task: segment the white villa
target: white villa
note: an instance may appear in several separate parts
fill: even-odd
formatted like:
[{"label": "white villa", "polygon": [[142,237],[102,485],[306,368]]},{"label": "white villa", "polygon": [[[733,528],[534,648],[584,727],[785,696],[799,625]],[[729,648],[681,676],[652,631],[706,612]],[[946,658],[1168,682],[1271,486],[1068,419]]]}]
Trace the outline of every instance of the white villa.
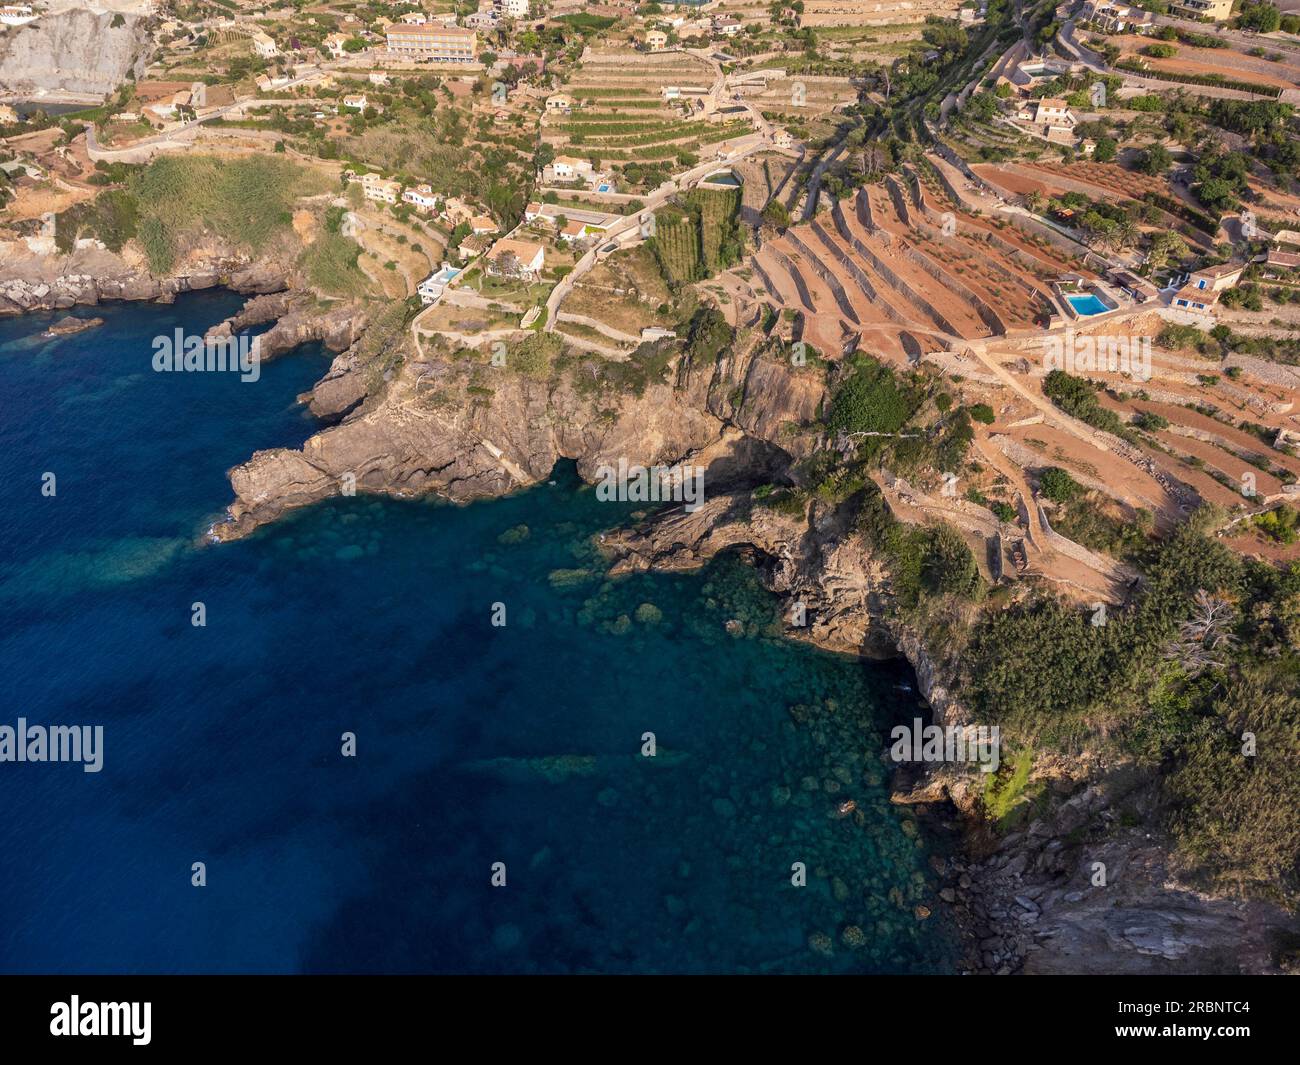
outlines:
[{"label": "white villa", "polygon": [[426,184],[405,188],[402,194],[402,201],[411,204],[421,211],[427,213],[432,212],[436,207],[437,199],[431,187]]},{"label": "white villa", "polygon": [[461,270],[444,261],[438,270],[427,277],[416,287],[422,303],[427,306],[437,302],[441,297],[449,283],[460,274]]},{"label": "white villa", "polygon": [[544,249],[540,244],[509,238],[503,238],[494,245],[488,254],[486,268],[488,273],[497,276],[520,277],[532,280],[537,278],[544,266]]}]

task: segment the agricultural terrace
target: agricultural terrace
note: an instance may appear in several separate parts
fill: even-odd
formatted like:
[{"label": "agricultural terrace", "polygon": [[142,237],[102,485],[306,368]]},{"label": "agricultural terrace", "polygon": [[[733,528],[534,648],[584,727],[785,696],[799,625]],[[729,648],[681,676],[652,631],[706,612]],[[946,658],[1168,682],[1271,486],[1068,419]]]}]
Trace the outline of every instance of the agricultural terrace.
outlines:
[{"label": "agricultural terrace", "polygon": [[[1265,38],[1248,52],[1229,41],[1209,34],[1191,35],[1184,33],[1182,39],[1171,29],[1168,41],[1157,35],[1090,35],[1087,44],[1105,55],[1112,68],[1122,72],[1146,72],[1148,76],[1171,77],[1195,91],[1196,84],[1231,83],[1231,87],[1248,91],[1250,86],[1271,94],[1300,87],[1300,51],[1284,46],[1275,47]],[[1189,44],[1188,39],[1208,45],[1203,47]]]},{"label": "agricultural terrace", "polygon": [[1008,219],[991,219],[972,214],[950,196],[929,159],[835,204],[830,212],[765,242],[750,264],[776,307],[802,313],[806,340],[830,356],[861,344],[897,361],[945,347],[957,341],[1029,333],[1059,311],[1049,281],[1069,271],[1091,276],[1079,261],[1038,232]]},{"label": "agricultural terrace", "polygon": [[[1193,328],[1171,325],[1153,312],[1092,330],[1108,337],[1118,334],[1151,343],[1152,373],[1149,381],[1083,369],[1070,374],[1046,367],[1041,344],[1028,343],[996,350],[992,356],[1011,374],[985,388],[984,397],[994,414],[991,441],[1004,458],[1035,479],[1047,465],[1063,469],[1085,491],[1109,498],[1131,523],[1145,512],[1171,522],[1205,500],[1237,513],[1257,510],[1289,496],[1287,488],[1300,478],[1300,457],[1276,444],[1278,429],[1288,427],[1291,402],[1300,377],[1293,368],[1235,351],[1250,344],[1242,339],[1223,343]],[[1123,553],[1124,530],[1070,516],[1070,498],[1061,499],[1065,513],[1053,523],[1058,531],[1097,549]],[[1080,446],[1077,422],[1089,427],[1092,446]],[[1211,349],[1218,352],[1219,366],[1206,365]],[[1058,415],[1076,420],[1073,428]]]},{"label": "agricultural terrace", "polygon": [[571,320],[577,318],[599,321],[611,331],[636,338],[645,327],[674,328],[680,316],[677,312],[677,299],[664,278],[653,250],[644,243],[629,249],[620,251],[602,260],[579,280],[565,299],[557,329],[570,335],[578,335],[583,323]]},{"label": "agricultural terrace", "polygon": [[778,77],[774,76],[752,81],[739,87],[742,98],[756,107],[770,121],[789,130],[798,140],[815,143],[827,140],[838,128],[841,121],[836,111],[858,103],[859,89],[848,77],[842,76],[791,74]]},{"label": "agricultural terrace", "polygon": [[681,195],[670,205],[656,212],[654,232],[648,242],[667,281],[678,285],[704,279],[739,262],[743,249],[743,238],[739,221],[741,189],[697,188]]},{"label": "agricultural terrace", "polygon": [[973,164],[971,170],[992,189],[1010,200],[1021,200],[1037,212],[1049,214],[1058,223],[1078,231],[1082,240],[1102,246],[1079,222],[1097,204],[1109,215],[1121,208],[1134,224],[1126,237],[1105,250],[1116,251],[1137,246],[1140,237],[1166,232],[1180,233],[1190,247],[1209,252],[1213,245],[1218,219],[1208,215],[1188,200],[1175,195],[1166,178],[1129,170],[1113,163],[1044,161]]},{"label": "agricultural terrace", "polygon": [[712,90],[717,75],[708,63],[683,53],[672,52],[659,54],[619,53],[588,54],[562,90],[575,99],[575,109],[568,115],[549,115],[543,126],[543,141],[554,155],[588,159],[598,170],[616,172],[620,190],[653,189],[675,173],[715,154],[724,142],[754,132],[748,117],[713,122],[695,110],[702,96],[683,92],[678,99],[665,99],[664,88]]}]

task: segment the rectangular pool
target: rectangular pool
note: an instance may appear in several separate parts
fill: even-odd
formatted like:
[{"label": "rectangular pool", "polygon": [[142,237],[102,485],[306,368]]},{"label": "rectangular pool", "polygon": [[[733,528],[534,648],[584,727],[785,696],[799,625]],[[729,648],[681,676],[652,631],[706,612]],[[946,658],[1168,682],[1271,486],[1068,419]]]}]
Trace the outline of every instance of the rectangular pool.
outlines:
[{"label": "rectangular pool", "polygon": [[1094,293],[1071,295],[1066,297],[1070,304],[1080,316],[1089,316],[1104,313],[1110,309]]}]

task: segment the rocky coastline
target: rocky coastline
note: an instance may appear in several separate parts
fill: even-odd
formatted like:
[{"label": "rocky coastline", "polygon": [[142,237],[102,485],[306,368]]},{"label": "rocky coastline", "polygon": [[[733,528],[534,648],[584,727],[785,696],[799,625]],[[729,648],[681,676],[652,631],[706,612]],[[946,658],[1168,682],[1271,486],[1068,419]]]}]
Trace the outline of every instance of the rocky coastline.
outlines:
[{"label": "rocky coastline", "polygon": [[[194,248],[177,271],[161,277],[152,273],[137,255],[111,253],[101,247],[80,248],[69,255],[56,255],[44,247],[31,248],[29,241],[0,245],[6,264],[5,277],[0,280],[0,317],[47,313],[111,302],[139,302],[172,303],[180,294],[223,288],[250,297],[239,312],[206,332],[207,341],[221,340],[255,326],[272,324],[258,339],[258,358],[269,360],[310,342],[319,342],[331,352],[344,352],[363,335],[369,318],[363,305],[350,300],[325,305],[303,285],[291,262],[280,256],[249,257],[219,246]],[[101,325],[102,319],[67,316],[47,328],[50,335],[64,335]]]},{"label": "rocky coastline", "polygon": [[[493,379],[490,402],[476,397],[482,366],[436,353],[407,350],[397,369],[387,368],[363,344],[369,317],[357,306],[322,308],[314,296],[295,288],[285,263],[208,259],[203,268],[160,279],[136,268],[100,277],[71,270],[46,279],[0,281],[0,314],[48,311],[120,298],[169,302],[179,293],[222,285],[252,296],[240,312],[208,332],[211,340],[271,322],[261,341],[263,359],[316,340],[338,353],[326,375],[299,400],[327,424],[300,448],[259,451],[229,473],[235,497],[213,540],[240,539],[291,510],[351,490],[405,497],[434,493],[458,502],[498,496],[545,480],[559,459],[573,459],[586,481],[605,463],[703,465],[711,492],[700,509],[669,508],[604,537],[611,574],[694,568],[728,549],[746,553],[766,586],[789,603],[804,603],[809,623],[789,635],[844,654],[907,658],[933,722],[965,724],[969,716],[954,692],[957,664],[943,659],[895,605],[887,575],[836,508],[814,502],[802,516],[754,504],[756,486],[784,482],[806,445],[783,428],[806,420],[823,398],[813,376],[767,356],[758,344],[741,345],[707,372],[680,360],[670,379],[618,397],[616,408],[567,382],[507,372]],[[937,899],[961,934],[961,972],[987,974],[1273,972],[1275,934],[1295,928],[1294,919],[1274,905],[1208,896],[1176,881],[1163,841],[1127,823],[1130,814],[1147,813],[1155,801],[1148,783],[1133,767],[1080,757],[1035,761],[1034,778],[1047,781],[1051,806],[1011,836],[994,836],[978,813],[983,784],[976,769],[903,767],[894,774],[893,802],[910,805],[937,830],[961,839],[959,854],[932,860],[939,883]],[[1095,882],[1098,862],[1105,868],[1105,886]]]},{"label": "rocky coastline", "polygon": [[272,260],[251,260],[244,256],[216,254],[192,256],[183,268],[168,276],[157,277],[142,264],[99,249],[84,249],[62,257],[30,251],[20,241],[0,248],[5,260],[5,277],[0,280],[0,317],[57,311],[115,301],[173,302],[178,294],[224,287],[244,295],[283,291],[292,275],[283,263]]}]

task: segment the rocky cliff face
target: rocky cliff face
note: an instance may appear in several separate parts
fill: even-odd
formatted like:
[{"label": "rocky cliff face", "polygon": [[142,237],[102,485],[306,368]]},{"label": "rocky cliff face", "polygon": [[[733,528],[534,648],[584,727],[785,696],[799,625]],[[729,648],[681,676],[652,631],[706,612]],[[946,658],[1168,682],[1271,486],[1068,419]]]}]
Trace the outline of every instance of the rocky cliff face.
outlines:
[{"label": "rocky cliff face", "polygon": [[114,91],[129,75],[142,76],[149,44],[146,18],[134,12],[93,11],[83,8],[48,12],[34,22],[0,33],[0,90],[17,95],[32,95],[41,90],[74,94],[103,95]]},{"label": "rocky cliff face", "polygon": [[224,286],[246,293],[272,292],[284,289],[292,275],[290,264],[275,257],[253,259],[219,247],[196,249],[171,276],[158,277],[152,274],[137,252],[117,254],[91,244],[67,255],[56,255],[51,238],[33,238],[0,242],[0,316],[64,309],[80,304],[93,305],[106,300],[146,300],[169,301],[180,293]]},{"label": "rocky cliff face", "polygon": [[[576,459],[583,477],[593,478],[597,467],[624,459],[641,464],[672,463],[720,441],[724,424],[695,404],[678,404],[669,385],[654,385],[622,404],[615,419],[602,418],[596,402],[578,394],[570,384],[559,385],[504,371],[490,380],[491,398],[477,398],[469,392],[477,378],[473,367],[453,362],[413,360],[389,381],[369,382],[372,367],[345,353],[310,397],[311,408],[327,415],[363,403],[340,424],[311,437],[300,452],[284,449],[260,452],[230,474],[237,499],[230,509],[231,522],[215,530],[220,539],[239,537],[290,509],[353,489],[405,497],[434,491],[456,502],[494,496],[544,480],[560,458]],[[369,396],[375,383],[383,386],[379,395]]]},{"label": "rocky cliff face", "polygon": [[[240,537],[289,510],[350,489],[402,496],[436,492],[457,502],[495,496],[545,479],[560,458],[576,460],[580,474],[590,481],[604,465],[671,465],[684,461],[704,466],[710,492],[739,481],[753,485],[784,472],[792,457],[761,434],[744,433],[727,422],[757,356],[751,351],[714,370],[694,372],[682,366],[671,383],[649,382],[642,392],[617,396],[583,390],[580,375],[543,380],[478,362],[415,354],[411,349],[399,368],[378,373],[375,364],[353,352],[343,353],[307,399],[313,411],[326,417],[350,412],[342,422],[310,438],[300,452],[284,449],[260,452],[230,473],[237,499],[230,507],[230,521],[214,530],[219,540]],[[753,417],[776,426],[797,416],[798,409],[781,389],[770,389],[749,405]]]},{"label": "rocky cliff face", "polygon": [[[290,509],[340,492],[351,476],[358,490],[404,495],[435,491],[458,501],[500,494],[545,478],[559,457],[574,458],[588,480],[601,465],[691,462],[706,467],[706,502],[696,510],[669,507],[604,538],[612,575],[649,569],[678,570],[701,566],[721,551],[742,551],[766,585],[785,599],[786,617],[801,603],[807,620],[789,634],[840,652],[872,656],[904,653],[914,666],[920,691],[938,724],[964,724],[970,717],[951,687],[959,669],[949,648],[935,645],[893,602],[889,579],[840,509],[814,501],[802,515],[761,504],[751,488],[787,476],[809,441],[788,428],[810,417],[824,397],[822,377],[804,374],[745,342],[708,370],[680,363],[668,380],[634,395],[583,394],[571,380],[546,382],[453,359],[415,358],[380,381],[358,351],[345,352],[306,399],[319,414],[353,411],[298,450],[262,451],[230,474],[237,498],[219,538],[241,536]],[[1147,774],[1085,756],[1035,758],[1033,778],[1047,783],[1048,801],[1023,830],[1004,837],[991,833],[978,814],[985,780],[971,765],[896,772],[894,800],[967,833],[967,853],[933,863],[942,883],[940,896],[963,934],[963,970],[974,974],[1276,972],[1279,935],[1296,931],[1295,919],[1273,905],[1208,897],[1177,881],[1167,867],[1167,846],[1148,831],[1123,827],[1126,814],[1152,824],[1156,793]],[[490,400],[476,400],[470,388],[490,387]]]},{"label": "rocky cliff face", "polygon": [[[1022,831],[999,837],[984,824],[979,809],[985,780],[970,765],[895,766],[882,751],[882,763],[894,769],[894,802],[915,806],[929,818],[952,826],[954,812],[967,829],[968,854],[933,862],[942,884],[940,895],[963,934],[964,972],[992,974],[1276,973],[1279,942],[1300,932],[1295,917],[1268,903],[1212,897],[1181,882],[1168,868],[1168,842],[1146,829],[1123,827],[1126,818],[1147,825],[1159,822],[1153,779],[1126,761],[1111,763],[1086,753],[1070,757],[1036,754],[1031,778],[1046,784],[1049,800]],[[901,652],[909,659],[936,724],[963,724],[970,718],[950,687],[957,665],[893,605],[888,576],[836,514],[814,504],[805,518],[754,505],[749,492],[715,497],[697,511],[656,517],[606,537],[614,574],[651,568],[675,570],[700,566],[722,550],[748,550],[764,583],[791,604],[804,603],[808,625],[788,632],[833,650],[859,654]]]}]

